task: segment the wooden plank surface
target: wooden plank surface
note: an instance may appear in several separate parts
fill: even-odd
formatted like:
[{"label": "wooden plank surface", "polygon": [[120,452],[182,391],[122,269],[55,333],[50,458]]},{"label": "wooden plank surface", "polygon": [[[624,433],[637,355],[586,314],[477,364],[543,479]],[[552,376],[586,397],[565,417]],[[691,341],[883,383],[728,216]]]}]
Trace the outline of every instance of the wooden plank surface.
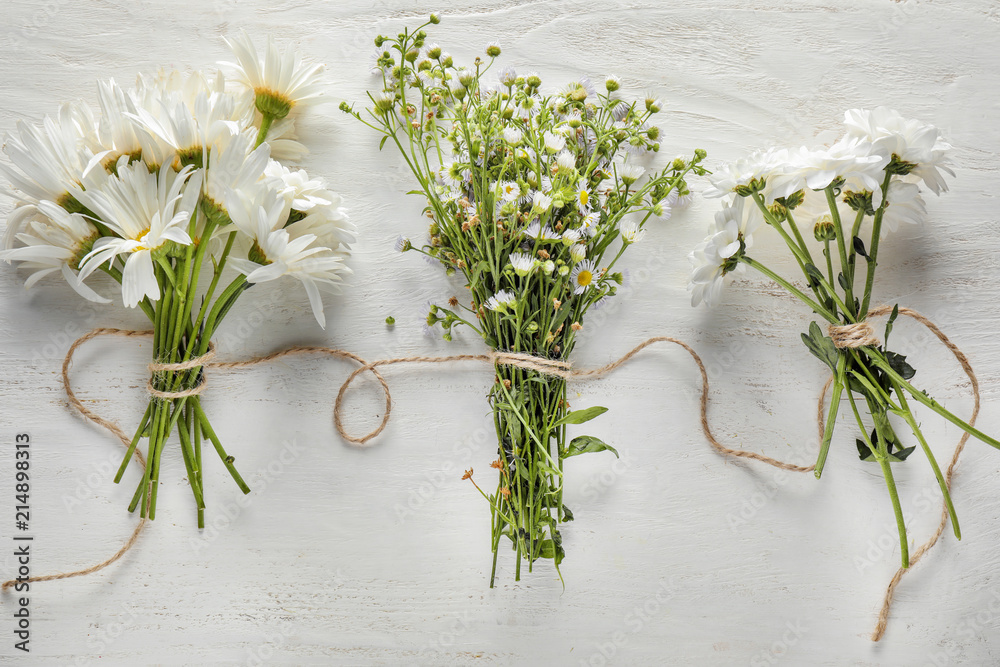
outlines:
[{"label": "wooden plank surface", "polygon": [[[1000,453],[973,440],[955,476],[955,500],[964,532],[960,543],[950,533],[902,583],[887,636],[878,646],[868,640],[885,585],[898,565],[898,542],[879,470],[858,460],[845,414],[823,479],[720,459],[705,443],[697,419],[698,371],[680,348],[653,347],[611,376],[572,386],[574,405],[611,408],[587,430],[617,447],[623,457],[593,456],[567,463],[566,497],[577,517],[565,530],[565,590],[545,565],[515,584],[512,554],[501,554],[500,585],[489,590],[489,508],[460,475],[469,466],[485,472],[495,453],[486,397],[491,371],[475,364],[387,369],[396,407],[387,430],[364,451],[346,446],[334,432],[330,406],[351,365],[317,358],[288,359],[250,370],[213,372],[205,405],[254,491],[244,500],[219,464],[205,471],[210,527],[199,533],[178,451],[164,454],[159,517],[125,560],[98,574],[31,588],[31,655],[13,650],[13,597],[0,599],[0,662],[6,664],[667,665],[997,665],[1000,630]],[[220,357],[238,359],[295,344],[330,344],[369,357],[482,351],[482,343],[464,332],[450,345],[423,330],[427,305],[461,289],[416,255],[393,252],[397,234],[423,238],[425,220],[403,163],[390,151],[377,153],[377,137],[336,110],[340,100],[363,101],[373,35],[416,23],[434,8],[444,13],[432,36],[458,59],[470,60],[489,39],[500,39],[507,64],[538,71],[549,89],[582,75],[619,74],[629,95],[653,92],[665,100],[665,156],[706,148],[711,166],[777,142],[792,145],[838,130],[844,109],[885,104],[941,127],[955,148],[956,177],[948,194],[928,200],[928,223],[900,231],[884,246],[876,302],[905,304],[932,317],[971,358],[983,388],[982,430],[999,434],[1000,216],[998,212],[1000,4],[988,0],[694,1],[683,3],[460,0],[448,8],[404,0],[164,2],[17,0],[0,7],[0,130],[12,131],[17,118],[37,121],[67,99],[95,100],[98,77],[130,82],[138,71],[209,66],[229,56],[220,37],[244,28],[258,41],[271,34],[326,64],[331,101],[306,115],[300,131],[312,151],[302,166],[331,180],[360,229],[349,290],[327,301],[327,332],[315,327],[305,295],[293,285],[259,285],[233,310],[219,336]],[[718,203],[700,200],[648,234],[627,258],[631,277],[622,297],[591,316],[578,349],[578,366],[601,365],[651,335],[672,335],[692,343],[710,369],[712,426],[723,441],[797,463],[810,463],[817,448],[813,414],[824,371],[797,339],[809,322],[804,308],[759,275],[738,281],[712,311],[689,307],[686,254],[703,236]],[[109,556],[131,532],[135,519],[125,511],[137,473],[117,487],[110,481],[121,454],[117,441],[69,412],[57,375],[71,340],[95,326],[143,327],[142,314],[87,304],[56,280],[25,291],[22,276],[3,265],[0,281],[0,554],[12,553],[14,434],[32,435],[33,572],[40,574],[85,566]],[[81,396],[107,417],[130,426],[142,412],[148,343],[106,339],[83,348],[72,372]],[[924,388],[961,415],[972,409],[968,383],[946,351],[913,323],[896,327]],[[915,541],[932,532],[940,512],[931,470],[917,455],[895,473]],[[346,403],[349,427],[360,433],[382,414],[375,384],[364,381]],[[923,411],[920,419],[940,459],[949,455],[958,431]],[[760,253],[785,270],[775,239],[759,239]],[[16,563],[6,554],[0,575],[11,576]]]}]

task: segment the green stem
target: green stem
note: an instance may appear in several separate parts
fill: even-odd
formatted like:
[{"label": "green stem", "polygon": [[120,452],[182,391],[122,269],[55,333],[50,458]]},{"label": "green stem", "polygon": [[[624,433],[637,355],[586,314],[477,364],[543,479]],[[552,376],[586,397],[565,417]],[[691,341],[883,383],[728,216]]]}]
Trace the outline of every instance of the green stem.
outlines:
[{"label": "green stem", "polygon": [[251,491],[233,464],[235,458],[227,454],[217,436],[211,426],[200,405],[200,401],[195,397],[193,403],[197,419],[200,422],[205,433],[208,436],[227,469],[243,493],[247,494]]},{"label": "green stem", "polygon": [[777,274],[756,260],[744,255],[739,260],[751,267],[756,269],[783,287],[811,308],[814,312],[833,324],[840,324],[839,320],[824,307],[815,302],[788,281]]},{"label": "green stem", "polygon": [[839,408],[842,392],[846,383],[845,373],[846,355],[839,354],[838,361],[831,397],[831,401],[827,418],[820,450],[814,472],[816,478],[820,480],[825,464],[831,443]]},{"label": "green stem", "polygon": [[883,202],[875,214],[873,221],[872,237],[868,253],[866,283],[860,314],[867,314],[870,305],[873,288],[874,278],[880,241],[882,222],[885,210],[888,205],[888,190],[891,179],[891,174],[887,173],[882,184]]},{"label": "green stem", "polygon": [[909,407],[904,393],[899,385],[894,383],[896,393],[900,400],[900,410],[894,412],[905,420],[916,437],[931,466],[937,480],[943,496],[956,538],[961,540],[961,531],[957,516],[947,484],[937,462],[924,437]]},{"label": "green stem", "polygon": [[254,147],[257,148],[264,142],[271,126],[276,117],[273,114],[263,113],[261,125],[259,129]]},{"label": "green stem", "polygon": [[934,411],[956,426],[985,443],[1000,450],[1000,442],[975,428],[946,409],[925,393],[915,387],[896,372],[881,355],[880,351],[867,347],[860,348],[860,350],[869,357],[876,366],[890,377],[893,382],[898,384],[905,389],[916,400]]},{"label": "green stem", "polygon": [[[847,392],[852,408],[863,438],[882,470],[892,504],[900,541],[902,565],[903,569],[909,567],[909,557],[905,523],[892,471],[887,457],[886,448],[887,439],[879,431],[879,444],[876,448],[867,435],[866,429],[854,399],[853,392],[849,387]],[[876,429],[879,429],[879,424],[876,418]]]}]

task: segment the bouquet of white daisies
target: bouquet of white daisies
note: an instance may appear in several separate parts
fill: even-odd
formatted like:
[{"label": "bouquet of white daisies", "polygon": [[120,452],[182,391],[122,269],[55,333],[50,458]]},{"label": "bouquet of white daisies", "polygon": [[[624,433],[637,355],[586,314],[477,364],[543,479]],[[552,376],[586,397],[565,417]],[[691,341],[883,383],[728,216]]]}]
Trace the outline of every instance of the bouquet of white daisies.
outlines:
[{"label": "bouquet of white daisies", "polygon": [[287,276],[302,283],[319,325],[326,326],[321,291],[336,289],[349,269],[343,263],[354,233],[337,196],[324,181],[281,163],[296,160],[308,151],[296,139],[294,123],[299,108],[317,101],[321,93],[318,75],[322,66],[306,64],[292,49],[279,50],[271,40],[260,55],[246,34],[228,41],[237,62],[223,64],[233,73],[161,71],[152,76],[140,75],[130,90],[109,79],[98,84],[99,114],[82,102],[66,104],[38,128],[19,121],[16,135],[7,136],[4,149],[12,164],[0,164],[11,185],[15,208],[9,214],[0,257],[30,271],[28,287],[49,275],[61,275],[83,298],[100,303],[111,302],[84,281],[99,271],[120,283],[122,304],[143,310],[154,328],[149,402],[114,481],[119,482],[141,438],[148,441],[148,466],[128,509],[155,518],[161,453],[175,431],[198,510],[199,527],[204,525],[201,442],[208,439],[243,492],[249,491],[202,409],[198,393],[204,382],[201,362],[211,350],[213,335],[238,298],[254,284]]},{"label": "bouquet of white daisies", "polygon": [[[927,213],[920,186],[939,194],[948,189],[943,174],[954,175],[949,166],[949,145],[941,139],[939,129],[882,107],[871,110],[849,110],[845,116],[846,134],[831,147],[765,150],[728,165],[714,174],[706,196],[726,198],[705,241],[689,255],[695,268],[689,287],[694,305],[717,302],[723,283],[751,266],[779,284],[828,323],[825,331],[814,321],[802,338],[809,350],[832,371],[832,397],[815,472],[817,479],[823,471],[842,397],[846,395],[859,429],[857,447],[861,460],[877,462],[884,476],[897,521],[903,568],[909,565],[906,528],[890,463],[904,461],[916,447],[904,447],[889,416],[898,417],[912,432],[938,480],[956,538],[961,534],[946,482],[910,408],[910,399],[917,401],[980,440],[1000,449],[1000,443],[956,416],[910,382],[916,372],[904,355],[889,350],[888,339],[900,307],[871,309],[880,242],[901,223],[919,222]],[[802,288],[751,256],[753,233],[765,226],[781,237],[802,272]],[[866,319],[877,314],[889,315],[881,340]],[[870,431],[862,415],[866,412],[872,425]]]},{"label": "bouquet of white daisies", "polygon": [[551,559],[557,571],[564,555],[560,525],[574,517],[563,501],[563,465],[567,457],[615,449],[593,436],[568,437],[568,428],[603,414],[603,406],[570,411],[564,372],[589,308],[614,295],[623,278],[614,268],[626,250],[641,240],[648,220],[669,217],[679,195],[687,196],[686,174],[702,172],[703,150],[648,174],[639,156],[660,150],[661,129],[652,122],[662,103],[654,97],[632,102],[619,96],[620,80],[610,76],[596,87],[586,78],[553,93],[543,93],[541,77],[505,67],[491,83],[486,77],[501,49],[492,42],[470,67],[459,67],[441,47],[426,41],[425,25],[392,37],[377,37],[377,72],[382,84],[365,116],[342,104],[342,109],[381,133],[381,143],[396,146],[412,171],[431,222],[428,242],[421,247],[401,238],[399,249],[427,254],[449,274],[460,276],[472,300],[465,304],[456,298],[431,308],[427,323],[441,326],[448,341],[456,325],[473,329],[496,353],[496,379],[490,391],[497,441],[497,491],[484,495],[492,510],[492,587],[501,543],[506,538],[516,555],[515,580],[519,579],[522,561],[531,568],[537,559]]}]

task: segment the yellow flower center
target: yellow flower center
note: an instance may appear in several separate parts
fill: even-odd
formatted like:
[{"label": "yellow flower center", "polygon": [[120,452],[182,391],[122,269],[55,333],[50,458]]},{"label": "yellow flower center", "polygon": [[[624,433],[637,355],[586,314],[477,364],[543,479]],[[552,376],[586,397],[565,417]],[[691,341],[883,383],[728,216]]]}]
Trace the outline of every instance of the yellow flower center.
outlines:
[{"label": "yellow flower center", "polygon": [[577,284],[580,286],[585,287],[589,285],[592,281],[593,277],[592,272],[588,270],[583,270],[578,273],[577,278]]},{"label": "yellow flower center", "polygon": [[585,190],[581,190],[579,193],[579,201],[581,206],[586,206],[589,200],[589,193]]}]

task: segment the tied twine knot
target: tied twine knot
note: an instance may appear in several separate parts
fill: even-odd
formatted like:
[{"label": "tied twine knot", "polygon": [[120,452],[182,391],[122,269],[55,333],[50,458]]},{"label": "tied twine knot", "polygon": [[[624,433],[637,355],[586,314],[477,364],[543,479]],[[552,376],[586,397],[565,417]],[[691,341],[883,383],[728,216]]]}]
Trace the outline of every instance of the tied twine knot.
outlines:
[{"label": "tied twine knot", "polygon": [[882,343],[867,320],[859,322],[842,325],[829,325],[827,330],[835,346],[840,349],[849,348],[858,348],[868,346],[877,346]]},{"label": "tied twine knot", "polygon": [[158,373],[187,371],[206,366],[215,356],[215,346],[214,342],[209,342],[208,351],[202,355],[186,361],[170,363],[162,362],[151,362],[147,367],[151,374],[146,389],[149,394],[155,397],[163,399],[173,399],[189,397],[199,395],[204,391],[207,385],[207,379],[203,370],[196,375],[197,384],[193,387],[173,392],[160,390],[155,387],[153,381]]},{"label": "tied twine knot", "polygon": [[[815,465],[802,466],[786,463],[752,451],[728,448],[716,439],[710,429],[707,416],[709,385],[707,370],[699,355],[687,343],[671,337],[662,336],[647,339],[618,359],[598,368],[587,370],[574,370],[570,362],[543,358],[521,353],[495,351],[487,355],[461,355],[434,357],[418,356],[387,359],[368,362],[353,353],[328,347],[310,346],[291,347],[271,354],[235,362],[213,362],[214,346],[204,355],[188,361],[173,364],[155,362],[149,365],[151,372],[187,370],[197,367],[242,368],[290,355],[320,353],[338,358],[351,359],[360,365],[341,386],[335,403],[334,419],[337,430],[346,441],[362,446],[380,433],[388,422],[392,407],[390,389],[377,367],[394,364],[419,362],[436,363],[468,360],[487,361],[497,365],[511,365],[563,378],[597,376],[616,369],[649,345],[659,342],[675,343],[689,353],[699,368],[702,382],[700,413],[702,430],[711,446],[723,455],[753,459],[781,469],[802,472],[814,471]],[[372,372],[385,394],[385,412],[378,428],[361,438],[349,435],[342,424],[341,413],[343,396],[354,379],[364,372]],[[72,390],[68,372],[76,349],[86,341],[101,335],[128,336],[151,336],[153,332],[101,328],[93,330],[74,341],[63,362],[62,379],[70,404],[86,418],[112,432],[128,449],[131,441],[118,426],[94,413],[83,405]],[[967,357],[934,323],[919,313],[908,308],[898,308],[899,314],[913,318],[929,329],[952,353],[970,380],[974,402],[969,424],[974,425],[980,411],[980,395],[978,381]],[[828,327],[829,334],[838,348],[852,348],[881,344],[870,325],[863,321],[858,323]],[[118,560],[135,544],[147,521],[142,517],[129,539],[112,557],[94,566],[72,572],[28,577],[29,582],[63,579],[95,573]],[[899,568],[887,587],[872,640],[879,641],[885,633],[895,590],[907,569]],[[937,531],[910,558],[911,569],[934,546],[943,533],[948,519],[947,506],[943,504]],[[950,493],[954,471],[970,434],[965,431],[957,444],[946,472],[945,484]],[[832,376],[821,391],[817,407],[817,423],[819,439],[823,439],[826,394],[832,382]],[[202,392],[206,386],[202,372],[197,386],[184,391],[193,393],[164,394],[165,398],[191,396]],[[887,316],[892,309],[880,305],[868,312],[867,317]],[[0,586],[5,592],[19,581],[10,579]],[[144,468],[145,461],[140,452],[134,450],[135,457]]]}]

